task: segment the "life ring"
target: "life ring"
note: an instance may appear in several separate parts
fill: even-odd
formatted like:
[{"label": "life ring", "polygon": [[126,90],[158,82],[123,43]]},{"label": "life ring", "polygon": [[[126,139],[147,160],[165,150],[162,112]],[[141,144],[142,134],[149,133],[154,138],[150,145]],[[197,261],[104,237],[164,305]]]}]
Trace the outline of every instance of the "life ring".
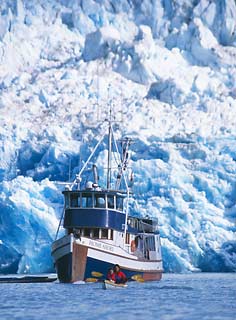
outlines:
[{"label": "life ring", "polygon": [[132,240],[131,243],[131,252],[132,252],[136,251],[136,247],[135,240]]}]

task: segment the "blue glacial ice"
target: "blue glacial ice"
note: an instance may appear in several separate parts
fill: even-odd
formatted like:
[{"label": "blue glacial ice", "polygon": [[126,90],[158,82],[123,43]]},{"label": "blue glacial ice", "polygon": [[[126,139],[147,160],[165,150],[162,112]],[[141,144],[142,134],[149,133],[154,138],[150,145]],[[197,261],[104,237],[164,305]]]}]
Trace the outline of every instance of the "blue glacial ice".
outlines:
[{"label": "blue glacial ice", "polygon": [[[158,217],[162,239],[164,265],[165,271],[173,272],[222,271],[229,272],[236,271],[236,114],[236,5],[234,0],[211,1],[207,0],[152,0],[79,0],[36,0],[0,0],[0,247],[0,273],[33,273],[54,271],[50,253],[50,245],[55,237],[63,206],[62,185],[57,181],[73,180],[104,128],[100,123],[106,118],[108,106],[112,102],[119,129],[115,130],[118,139],[122,134],[133,137],[131,164],[135,173],[134,198],[130,205],[131,213]],[[104,161],[105,144],[98,150],[94,160],[99,167]],[[104,179],[100,170],[101,185]]]}]

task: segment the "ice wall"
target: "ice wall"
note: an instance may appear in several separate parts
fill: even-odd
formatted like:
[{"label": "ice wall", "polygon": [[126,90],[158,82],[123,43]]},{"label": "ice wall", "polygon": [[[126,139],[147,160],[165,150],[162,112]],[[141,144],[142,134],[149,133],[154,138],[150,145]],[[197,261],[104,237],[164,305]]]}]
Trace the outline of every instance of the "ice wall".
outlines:
[{"label": "ice wall", "polygon": [[[131,163],[135,173],[134,200],[131,204],[131,212],[158,217],[162,239],[165,270],[173,272],[202,271],[236,271],[236,189],[235,185],[236,157],[235,141],[236,133],[236,54],[235,23],[236,5],[234,0],[222,1],[194,0],[118,1],[99,0],[63,1],[26,1],[20,0],[8,1],[0,0],[0,223],[0,272],[46,272],[54,270],[50,255],[50,245],[55,236],[63,205],[61,192],[63,187],[57,182],[72,180],[85,160],[104,128],[100,123],[105,119],[109,104],[113,105],[119,129],[115,129],[117,137],[128,135],[133,136]],[[98,151],[95,158],[102,161],[105,144]]]}]

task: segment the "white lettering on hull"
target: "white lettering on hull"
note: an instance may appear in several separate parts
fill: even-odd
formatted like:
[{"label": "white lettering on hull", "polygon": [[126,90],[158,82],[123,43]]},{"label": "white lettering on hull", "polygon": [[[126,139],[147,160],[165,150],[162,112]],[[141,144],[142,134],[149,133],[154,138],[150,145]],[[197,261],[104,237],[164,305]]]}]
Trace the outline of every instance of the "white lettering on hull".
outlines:
[{"label": "white lettering on hull", "polygon": [[104,243],[98,242],[91,240],[89,240],[89,246],[97,248],[103,250],[107,251],[114,252],[114,247],[113,247],[110,245]]}]

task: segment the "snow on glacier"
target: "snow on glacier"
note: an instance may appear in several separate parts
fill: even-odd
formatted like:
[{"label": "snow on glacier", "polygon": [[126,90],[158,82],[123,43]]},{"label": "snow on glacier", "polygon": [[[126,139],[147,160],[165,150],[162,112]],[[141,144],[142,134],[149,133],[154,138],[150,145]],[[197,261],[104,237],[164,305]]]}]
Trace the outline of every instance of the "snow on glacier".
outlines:
[{"label": "snow on glacier", "polygon": [[[62,186],[58,181],[66,181],[74,179],[104,129],[100,123],[107,117],[108,105],[112,105],[118,123],[115,129],[117,138],[128,135],[134,139],[130,163],[135,173],[134,198],[130,205],[131,213],[158,217],[162,239],[164,265],[165,271],[176,272],[201,271],[236,271],[236,186],[235,182],[236,162],[235,138],[236,134],[236,5],[234,0],[210,1],[206,0],[154,1],[142,1],[82,0],[77,2],[61,0],[14,1],[0,0],[0,207],[0,272],[9,273],[48,272],[54,270],[50,254],[50,245],[55,236],[63,207]],[[101,164],[104,157],[105,142],[98,151],[94,160]]]}]

